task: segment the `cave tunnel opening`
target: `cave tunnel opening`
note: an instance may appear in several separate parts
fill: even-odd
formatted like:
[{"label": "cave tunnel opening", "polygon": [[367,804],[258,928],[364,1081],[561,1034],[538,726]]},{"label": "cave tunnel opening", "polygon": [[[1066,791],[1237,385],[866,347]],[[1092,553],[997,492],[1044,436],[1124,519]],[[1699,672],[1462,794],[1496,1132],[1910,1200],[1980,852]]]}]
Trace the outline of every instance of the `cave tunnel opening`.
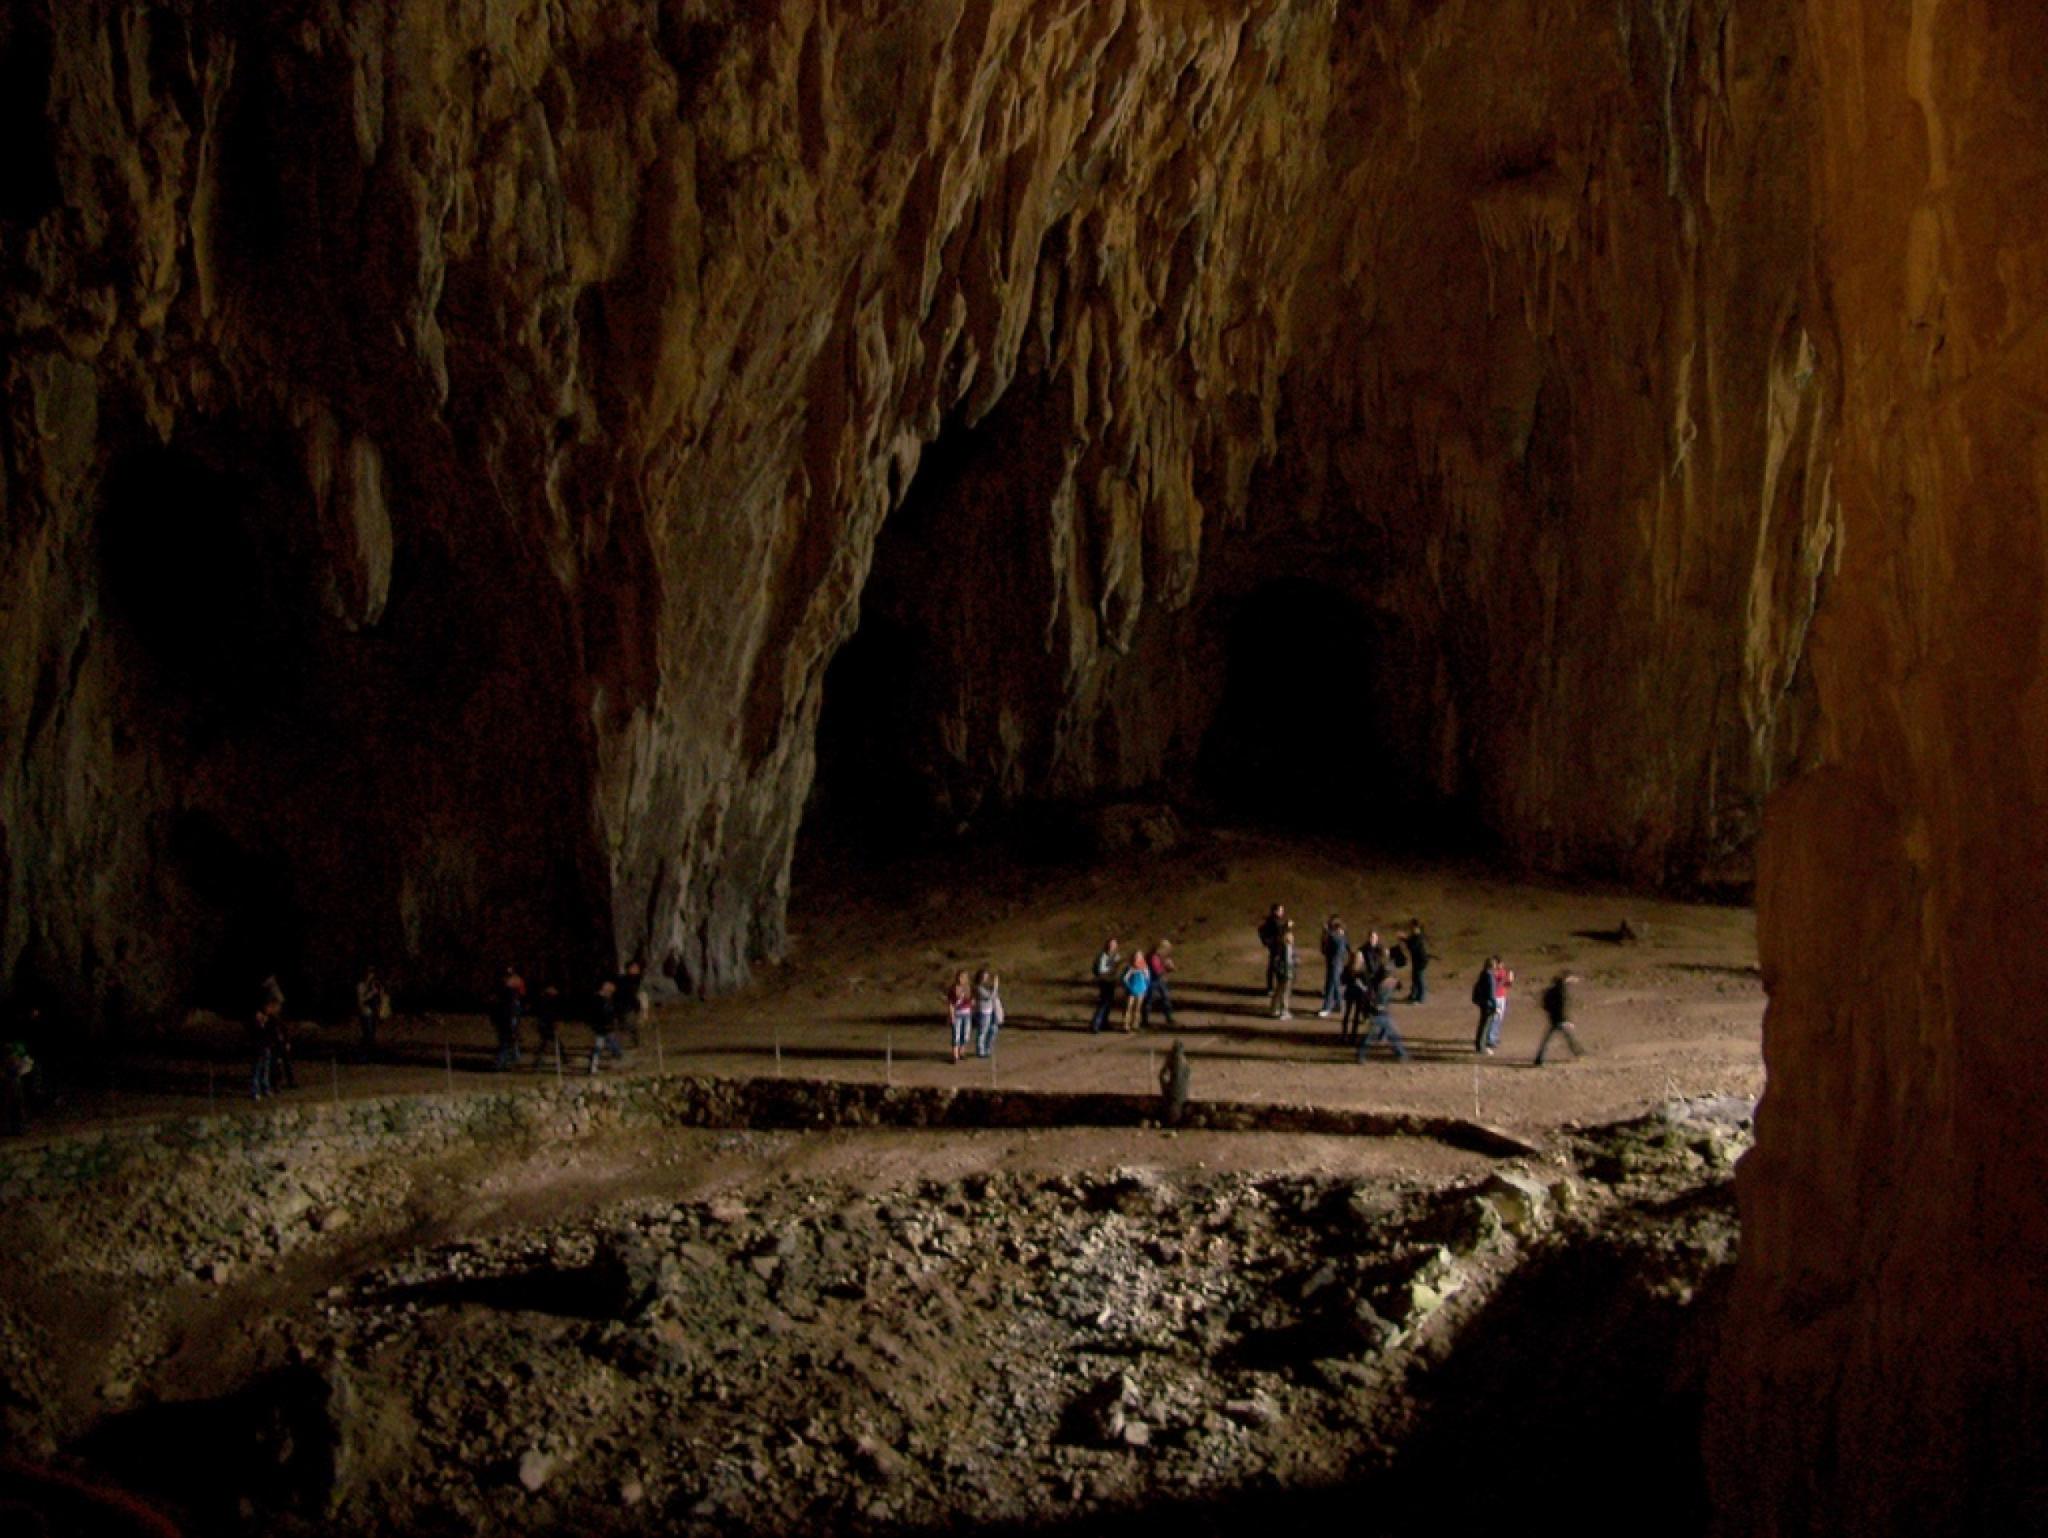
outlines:
[{"label": "cave tunnel opening", "polygon": [[1008,808],[1031,772],[1030,748],[1018,749],[1017,734],[1028,738],[1058,708],[1048,680],[1042,630],[1051,599],[1044,509],[1062,469],[1057,402],[1014,391],[978,422],[950,421],[924,450],[914,475],[879,533],[854,632],[826,668],[816,740],[816,769],[798,846],[799,854],[851,858],[869,867],[930,849],[970,824],[984,832],[986,814]]},{"label": "cave tunnel opening", "polygon": [[173,817],[168,836],[170,867],[187,892],[210,912],[210,920],[195,931],[202,937],[193,956],[192,990],[196,1001],[227,1013],[240,1013],[252,1004],[256,982],[271,973],[287,979],[305,976],[309,925],[293,890],[289,863],[283,856],[251,845],[214,812],[190,806]]},{"label": "cave tunnel opening", "polygon": [[1357,839],[1424,852],[1464,841],[1458,820],[1430,789],[1426,766],[1429,716],[1418,639],[1353,593],[1323,580],[1281,576],[1212,603],[1204,621],[1217,705],[1197,752],[1194,777],[1199,796],[1218,816],[1233,822]]}]

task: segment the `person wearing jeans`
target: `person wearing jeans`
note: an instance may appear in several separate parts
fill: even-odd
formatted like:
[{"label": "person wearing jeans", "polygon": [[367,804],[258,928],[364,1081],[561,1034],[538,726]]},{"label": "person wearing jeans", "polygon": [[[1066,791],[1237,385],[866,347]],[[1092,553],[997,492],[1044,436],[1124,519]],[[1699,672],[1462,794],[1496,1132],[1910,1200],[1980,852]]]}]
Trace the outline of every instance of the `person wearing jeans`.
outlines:
[{"label": "person wearing jeans", "polygon": [[1489,958],[1474,981],[1472,999],[1479,1012],[1474,1044],[1476,1053],[1491,1054],[1496,1048],[1498,1037],[1498,998],[1495,969],[1499,962],[1499,956]]},{"label": "person wearing jeans", "polygon": [[996,1038],[1003,1021],[1003,1009],[999,992],[999,980],[992,969],[984,968],[977,974],[973,989],[972,1013],[975,1032],[976,1057],[991,1058],[995,1047]]},{"label": "person wearing jeans", "polygon": [[1093,965],[1092,973],[1098,992],[1097,1006],[1090,1024],[1090,1033],[1099,1034],[1106,1030],[1117,1000],[1120,965],[1120,942],[1116,936],[1107,938]]},{"label": "person wearing jeans", "polygon": [[1170,939],[1161,939],[1150,954],[1148,961],[1150,984],[1141,1012],[1141,1027],[1149,1027],[1151,1014],[1155,1009],[1160,1012],[1167,1027],[1172,1028],[1175,1024],[1173,1004],[1168,985],[1168,976],[1176,968],[1171,955],[1173,947]]},{"label": "person wearing jeans", "polygon": [[1338,915],[1332,914],[1327,921],[1320,945],[1325,964],[1325,984],[1318,1018],[1326,1019],[1337,1015],[1341,1007],[1344,970],[1352,951],[1345,925]]}]

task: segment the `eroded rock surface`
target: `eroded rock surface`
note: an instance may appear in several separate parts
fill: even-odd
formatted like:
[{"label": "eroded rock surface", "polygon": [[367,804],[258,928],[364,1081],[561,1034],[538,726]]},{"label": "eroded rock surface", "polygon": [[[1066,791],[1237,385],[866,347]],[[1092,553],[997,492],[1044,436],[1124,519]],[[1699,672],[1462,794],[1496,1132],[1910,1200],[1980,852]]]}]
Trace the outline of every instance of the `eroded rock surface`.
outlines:
[{"label": "eroded rock surface", "polygon": [[1803,635],[1833,544],[1825,445],[1832,412],[1805,299],[1808,110],[1796,17],[1766,4],[961,1],[914,6],[349,0],[276,6],[29,0],[3,23],[11,164],[0,192],[7,572],[0,616],[0,967],[119,1016],[279,968],[331,989],[371,955],[421,988],[472,992],[510,956],[554,974],[641,952],[689,986],[727,986],[777,948],[827,665],[851,632],[886,528],[869,614],[903,635],[901,763],[923,806],[966,820],[994,805],[1185,780],[1228,688],[1230,618],[1277,581],[1310,579],[1365,619],[1361,673],[1389,682],[1386,798],[1465,808],[1534,860],[1653,877],[1739,870],[1762,794],[1800,749]]}]

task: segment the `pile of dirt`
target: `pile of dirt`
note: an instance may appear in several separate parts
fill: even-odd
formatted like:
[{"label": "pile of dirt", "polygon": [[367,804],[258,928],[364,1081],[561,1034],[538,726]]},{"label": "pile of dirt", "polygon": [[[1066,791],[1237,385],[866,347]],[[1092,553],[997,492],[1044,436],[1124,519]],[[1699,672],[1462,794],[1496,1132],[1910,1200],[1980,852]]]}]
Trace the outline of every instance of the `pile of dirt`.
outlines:
[{"label": "pile of dirt", "polygon": [[1091,1173],[993,1172],[867,1188],[836,1179],[779,1179],[699,1199],[632,1198],[572,1217],[401,1248],[249,1324],[281,1367],[207,1403],[150,1403],[148,1387],[71,1449],[93,1473],[143,1490],[198,1529],[273,1532],[802,1532],[1117,1524],[1141,1507],[1179,1506],[1206,1526],[1247,1527],[1271,1500],[1345,1503],[1366,1490],[1384,1512],[1466,1510],[1484,1493],[1456,1472],[1475,1442],[1506,1446],[1494,1421],[1565,1427],[1598,1420],[1621,1438],[1658,1428],[1639,1454],[1678,1483],[1666,1512],[1686,1511],[1687,1335],[1734,1247],[1727,1160],[1746,1135],[1745,1109],[1679,1104],[1628,1126],[1579,1133],[1555,1162],[1519,1161],[1478,1180],[1378,1180],[1135,1167]]}]

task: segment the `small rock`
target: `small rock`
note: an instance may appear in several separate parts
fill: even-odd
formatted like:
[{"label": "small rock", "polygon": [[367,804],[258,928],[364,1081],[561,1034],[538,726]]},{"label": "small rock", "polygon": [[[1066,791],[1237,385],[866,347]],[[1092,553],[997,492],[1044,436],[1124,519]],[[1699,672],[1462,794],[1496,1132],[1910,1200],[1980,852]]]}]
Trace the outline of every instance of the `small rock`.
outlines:
[{"label": "small rock", "polygon": [[617,1490],[617,1497],[620,1504],[630,1508],[638,1505],[645,1499],[645,1487],[641,1480],[634,1478],[628,1478],[621,1481]]},{"label": "small rock", "polygon": [[1266,1427],[1276,1424],[1280,1418],[1277,1408],[1263,1392],[1258,1392],[1247,1398],[1226,1400],[1222,1408],[1225,1415],[1243,1425],[1254,1427]]},{"label": "small rock", "polygon": [[535,1448],[529,1448],[521,1456],[518,1468],[518,1479],[521,1486],[530,1493],[538,1492],[551,1478],[556,1469],[556,1458]]},{"label": "small rock", "polygon": [[1548,1222],[1549,1193],[1543,1182],[1530,1175],[1517,1171],[1498,1171],[1488,1180],[1481,1194],[1498,1214],[1502,1225],[1519,1237],[1526,1238],[1542,1230]]}]

